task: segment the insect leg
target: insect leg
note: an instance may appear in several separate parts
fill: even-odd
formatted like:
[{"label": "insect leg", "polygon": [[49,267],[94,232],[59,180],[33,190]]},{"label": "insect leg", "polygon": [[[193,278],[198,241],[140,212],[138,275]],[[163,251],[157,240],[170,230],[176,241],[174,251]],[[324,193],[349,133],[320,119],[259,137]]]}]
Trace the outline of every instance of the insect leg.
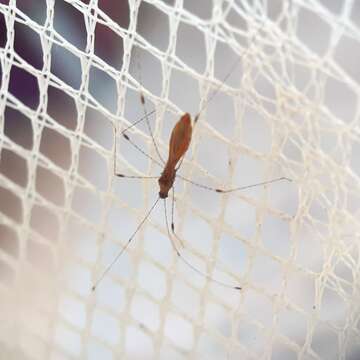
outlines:
[{"label": "insect leg", "polygon": [[266,181],[253,184],[234,188],[228,189],[223,189],[212,187],[195,182],[180,175],[177,175],[179,178],[193,185],[203,189],[219,193],[228,193],[243,190],[260,186],[262,186],[281,181],[287,181],[292,182],[292,179],[286,177],[282,177],[276,178]]},{"label": "insect leg", "polygon": [[114,258],[112,262],[107,266],[98,279],[97,279],[92,287],[92,291],[95,291],[100,282],[102,281],[105,276],[110,270],[114,264],[115,264],[125,251],[127,249],[131,242],[134,238],[139,230],[149,217],[151,213],[156,206],[160,198],[158,197],[150,209],[139,224],[133,233],[129,238],[127,242],[118,253]]},{"label": "insect leg", "polygon": [[[171,215],[171,229],[174,234],[175,234],[174,216],[175,206],[175,191],[174,186],[173,184],[172,191],[172,198]],[[182,240],[180,238],[176,237],[180,244],[182,248],[184,248],[184,244]]]},{"label": "insect leg", "polygon": [[[145,97],[142,91],[140,89],[140,97],[141,103],[143,107],[145,120],[146,122],[147,127],[157,154],[162,163],[165,164],[165,162],[161,155],[158,147],[154,137],[153,133],[148,116],[148,115],[145,102]],[[138,71],[140,88],[142,88],[142,76],[141,65],[139,59],[139,55],[135,51],[135,55],[137,59],[137,69]]]},{"label": "insect leg", "polygon": [[157,144],[155,140],[154,136],[147,113],[145,102],[145,98],[143,94],[141,92],[141,102],[143,106],[144,112],[145,117],[148,130],[150,134],[152,141],[153,144],[155,148],[155,150],[159,158],[164,165],[165,163],[165,161],[161,155]]},{"label": "insect leg", "polygon": [[[117,164],[116,160],[117,154],[117,124],[114,124],[113,128],[114,132],[114,144],[113,165],[113,172],[114,176],[119,177],[143,179],[155,179],[159,177],[157,176],[144,176],[130,175],[126,175],[122,173],[117,172],[116,166]],[[139,151],[152,160],[160,166],[163,166],[159,162],[152,158],[147,154],[138,146],[130,140],[130,138],[124,133],[125,129],[122,133],[122,134],[126,140],[127,140]],[[128,130],[131,126],[127,128]]]},{"label": "insect leg", "polygon": [[181,260],[184,264],[185,264],[195,272],[197,273],[208,280],[218,284],[218,285],[236,290],[241,290],[241,287],[228,284],[212,277],[206,273],[202,271],[193,265],[186,259],[183,256],[180,251],[177,247],[173,238],[173,235],[177,240],[177,241],[181,242],[177,235],[176,235],[174,231],[171,235],[168,219],[167,212],[166,199],[164,199],[164,211],[166,227],[169,238],[174,249],[177,255]]}]

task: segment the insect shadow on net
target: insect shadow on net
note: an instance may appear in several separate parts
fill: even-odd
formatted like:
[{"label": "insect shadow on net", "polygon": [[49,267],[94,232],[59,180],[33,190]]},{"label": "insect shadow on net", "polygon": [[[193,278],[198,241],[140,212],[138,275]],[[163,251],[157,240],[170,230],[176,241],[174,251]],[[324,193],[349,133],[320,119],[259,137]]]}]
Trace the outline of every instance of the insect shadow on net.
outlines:
[{"label": "insect shadow on net", "polygon": [[[187,266],[202,277],[223,287],[230,288],[236,290],[241,290],[241,286],[224,282],[211,276],[198,268],[188,261],[183,255],[181,249],[185,247],[182,241],[175,231],[174,220],[174,206],[175,202],[174,181],[178,178],[199,188],[221,194],[229,193],[266,185],[281,181],[292,181],[290,178],[284,177],[275,178],[270,180],[249,185],[227,189],[212,187],[198,183],[184,177],[177,173],[181,167],[183,160],[191,142],[193,128],[196,124],[201,114],[209,103],[217,94],[240,61],[240,56],[234,63],[231,68],[222,81],[215,89],[208,99],[194,118],[193,125],[189,113],[183,114],[173,128],[170,136],[168,157],[166,161],[161,155],[152,130],[149,118],[156,110],[147,112],[144,94],[140,92],[140,98],[144,113],[142,117],[121,131],[121,136],[136,149],[146,157],[163,169],[161,176],[141,176],[124,174],[116,172],[117,136],[117,126],[114,124],[114,141],[115,141],[113,161],[114,176],[121,178],[140,179],[158,179],[159,188],[159,195],[142,220],[138,225],[123,247],[105,269],[93,285],[92,290],[94,291],[105,276],[126,250],[142,226],[147,220],[154,209],[160,200],[164,200],[164,214],[167,233],[173,247],[179,259]],[[132,140],[126,132],[145,120],[146,126],[151,137],[152,142],[159,160],[148,154]],[[169,195],[169,190],[172,190],[171,217],[171,222],[169,227],[167,204],[166,201]]]}]

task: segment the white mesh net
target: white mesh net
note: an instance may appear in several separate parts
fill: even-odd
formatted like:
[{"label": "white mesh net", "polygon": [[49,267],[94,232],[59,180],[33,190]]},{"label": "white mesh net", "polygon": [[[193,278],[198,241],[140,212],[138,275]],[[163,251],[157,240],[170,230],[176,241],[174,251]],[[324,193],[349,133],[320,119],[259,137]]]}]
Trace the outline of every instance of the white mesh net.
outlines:
[{"label": "white mesh net", "polygon": [[[0,4],[0,152],[0,358],[6,359],[360,359],[359,275],[360,135],[359,116],[360,2],[349,0],[239,1],[231,0],[115,1],[81,0],[3,0]],[[155,111],[149,118],[160,153],[166,158],[169,134],[182,112],[201,113],[190,148],[179,173],[191,180],[212,187],[232,188],[287,175],[292,181],[226,194],[217,194],[176,179],[174,226],[185,247],[184,254],[187,260],[213,278],[242,287],[241,291],[228,290],[196,274],[175,255],[166,231],[163,206],[160,202],[120,259],[92,294],[90,287],[130,237],[158,195],[157,181],[113,177],[114,142],[113,126],[123,129],[144,115],[139,96],[141,90],[146,97],[146,112]],[[117,171],[130,175],[159,175],[162,168],[118,136]],[[145,122],[141,122],[127,133],[135,144],[152,157],[158,158]]]}]

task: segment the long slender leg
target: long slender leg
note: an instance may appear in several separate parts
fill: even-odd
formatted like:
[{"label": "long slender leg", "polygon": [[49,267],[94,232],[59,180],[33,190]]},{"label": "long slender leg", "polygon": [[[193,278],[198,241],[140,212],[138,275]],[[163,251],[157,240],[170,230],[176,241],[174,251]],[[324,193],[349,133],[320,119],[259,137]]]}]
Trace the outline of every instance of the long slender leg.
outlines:
[{"label": "long slender leg", "polygon": [[[172,197],[171,214],[171,229],[174,234],[175,234],[174,216],[175,206],[175,191],[174,186],[173,184],[172,191]],[[182,248],[184,248],[184,244],[182,240],[178,237],[176,236]]]},{"label": "long slender leg", "polygon": [[[114,124],[113,131],[114,129],[113,135],[114,133],[114,144],[113,165],[113,172],[114,176],[118,177],[127,178],[148,179],[154,179],[159,177],[157,176],[146,176],[128,175],[121,173],[117,172],[116,166],[117,164],[116,160],[117,156],[117,124]],[[129,141],[136,148],[147,157],[154,161],[156,163],[160,166],[162,166],[162,164],[161,164],[154,159],[153,159],[140,148],[130,140],[126,134],[122,133],[125,139]]]},{"label": "long slender leg", "polygon": [[206,273],[202,271],[193,265],[186,259],[183,256],[176,244],[173,238],[173,235],[180,243],[180,240],[175,233],[171,234],[169,226],[168,218],[167,213],[166,199],[164,199],[164,211],[166,227],[169,238],[174,249],[177,255],[181,260],[184,263],[195,272],[200,275],[212,282],[217,283],[218,285],[236,290],[241,290],[241,287],[228,284],[212,277]]},{"label": "long slender leg", "polygon": [[174,214],[175,198],[175,188],[174,190],[175,183],[172,188],[172,204],[171,221],[171,228],[173,232],[174,230]]},{"label": "long slender leg", "polygon": [[128,126],[124,129],[123,129],[121,133],[122,135],[132,128],[146,119],[146,116],[149,116],[155,113],[155,110],[153,110],[151,111],[144,116],[139,119],[131,124],[131,125]]},{"label": "long slender leg", "polygon": [[[145,102],[145,97],[141,91],[140,96],[141,103],[144,111],[144,116],[127,127],[122,130],[121,134],[125,140],[126,140],[135,148],[146,157],[161,167],[163,167],[165,162],[161,156],[159,149],[155,140],[153,132],[149,120],[149,116],[155,113],[155,109],[150,112],[147,112]],[[145,120],[148,130],[160,161],[159,161],[148,154],[141,148],[137,144],[133,142],[129,135],[128,136],[127,131],[138,124]],[[153,178],[155,177],[139,176],[133,176],[117,173],[116,168],[117,141],[117,126],[115,123],[114,130],[115,151],[114,162],[114,174],[115,176],[131,178]],[[137,61],[139,77],[140,86],[142,86],[140,63],[141,62]]]},{"label": "long slender leg", "polygon": [[252,188],[266,185],[280,181],[287,181],[292,182],[292,179],[285,177],[281,177],[262,182],[257,183],[249,185],[239,187],[228,189],[223,189],[212,187],[195,182],[182,176],[177,174],[177,177],[191,184],[200,188],[218,193],[228,193]]},{"label": "long slender leg", "polygon": [[155,139],[154,136],[150,123],[148,118],[147,113],[145,102],[145,98],[143,94],[141,94],[141,100],[144,110],[145,117],[148,130],[152,139],[153,144],[155,148],[157,154],[162,163],[165,164],[165,160],[162,157]]},{"label": "long slender leg", "polygon": [[242,56],[239,56],[233,64],[222,80],[217,86],[208,99],[203,105],[197,115],[195,116],[194,121],[194,125],[196,124],[201,114],[205,109],[208,105],[220,91],[224,85],[226,81],[238,65],[242,58]]},{"label": "long slender leg", "polygon": [[[194,126],[196,125],[199,118],[201,114],[206,108],[208,105],[220,91],[221,89],[224,85],[226,81],[238,65],[242,57],[239,57],[233,64],[223,79],[217,86],[213,92],[211,94],[209,98],[203,105],[199,111],[194,118]],[[182,157],[176,170],[176,171],[180,169],[182,165],[184,158],[185,157]],[[196,185],[196,182],[192,184]],[[202,187],[204,186],[199,186]]]},{"label": "long slender leg", "polygon": [[[135,143],[134,143],[130,137],[126,132],[137,124],[145,120],[147,122],[151,137],[154,145],[157,150],[157,151],[159,155],[159,151],[155,142],[148,118],[148,115],[152,114],[156,111],[155,110],[150,112],[151,113],[146,113],[146,109],[145,112],[145,116],[140,119],[126,128],[121,132],[121,134],[124,138],[126,140],[135,148],[146,157],[148,158],[161,167],[165,166],[162,157],[160,162],[148,154]],[[115,124],[115,147],[116,145],[116,133],[117,129]]]},{"label": "long slender leg", "polygon": [[[143,95],[142,90],[140,94],[141,103],[143,107],[146,124],[152,140],[154,146],[157,154],[162,163],[165,164],[165,162],[161,155],[155,139],[154,136],[150,123],[147,113],[144,94]],[[136,52],[137,62],[137,68],[139,77],[139,81],[141,88],[142,86],[142,74],[140,62],[137,54]]]},{"label": "long slender leg", "polygon": [[158,197],[150,209],[139,224],[133,233],[129,238],[127,242],[118,253],[114,258],[112,262],[108,265],[100,276],[95,282],[92,288],[92,291],[95,291],[100,282],[102,281],[105,276],[110,270],[114,264],[115,264],[125,251],[128,247],[142,226],[149,217],[151,213],[157,204],[160,198]]}]

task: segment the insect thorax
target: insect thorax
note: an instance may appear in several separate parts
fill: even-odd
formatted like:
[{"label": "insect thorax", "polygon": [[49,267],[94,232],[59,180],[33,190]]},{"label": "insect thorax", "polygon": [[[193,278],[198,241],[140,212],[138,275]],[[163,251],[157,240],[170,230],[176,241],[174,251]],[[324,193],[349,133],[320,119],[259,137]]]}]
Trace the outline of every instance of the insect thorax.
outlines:
[{"label": "insect thorax", "polygon": [[165,168],[161,176],[158,181],[160,189],[159,193],[159,197],[163,199],[167,198],[169,190],[171,189],[174,183],[176,174],[176,170],[174,168],[166,167]]}]

